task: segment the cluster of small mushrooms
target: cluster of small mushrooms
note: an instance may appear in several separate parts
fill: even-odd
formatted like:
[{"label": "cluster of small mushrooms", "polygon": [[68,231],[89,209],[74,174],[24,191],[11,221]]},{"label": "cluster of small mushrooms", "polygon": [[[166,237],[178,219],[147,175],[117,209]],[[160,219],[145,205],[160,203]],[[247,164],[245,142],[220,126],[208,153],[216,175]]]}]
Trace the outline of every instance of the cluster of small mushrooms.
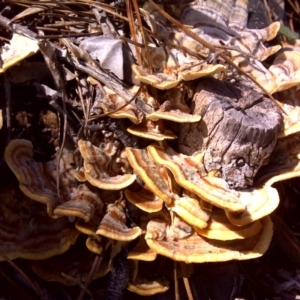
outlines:
[{"label": "cluster of small mushrooms", "polygon": [[[76,151],[67,141],[59,157],[47,162],[35,162],[33,144],[27,139],[13,139],[5,149],[5,161],[17,178],[23,194],[18,201],[26,219],[10,220],[8,214],[1,225],[1,251],[8,258],[44,259],[65,252],[76,240],[80,233],[87,235],[86,248],[100,256],[108,247],[138,241],[128,254],[128,260],[151,262],[159,255],[185,263],[214,262],[257,258],[265,253],[271,242],[273,230],[270,215],[279,204],[279,194],[272,185],[276,182],[300,175],[300,94],[297,87],[300,83],[300,47],[297,39],[294,45],[274,42],[271,47],[265,43],[276,39],[281,23],[275,22],[263,29],[247,29],[248,4],[246,0],[212,1],[199,0],[188,4],[172,6],[169,13],[186,27],[186,32],[170,23],[150,0],[140,8],[140,13],[150,29],[146,32],[136,31],[141,43],[149,43],[140,53],[145,65],[132,64],[135,85],[127,92],[133,95],[140,86],[136,100],[124,105],[129,101],[106,86],[102,87],[102,95],[94,106],[95,110],[108,114],[108,124],[102,124],[98,135],[90,134],[88,130],[78,138]],[[142,295],[154,294],[168,290],[168,283],[162,280],[144,281],[136,269],[127,289]],[[29,231],[48,232],[39,236],[41,241],[27,239],[26,243],[18,242],[31,234],[15,228],[19,234],[4,238],[12,230],[10,224],[15,222],[20,225],[30,223]],[[192,37],[190,31],[218,49],[219,53],[213,53]],[[93,57],[87,43],[77,46]],[[267,68],[263,61],[275,54],[272,64]],[[222,52],[237,66],[238,70],[221,57]],[[32,200],[39,202],[35,217],[28,217],[36,207]],[[15,200],[5,200],[8,210]],[[16,243],[24,248],[17,249],[10,243]],[[8,196],[1,199],[15,199],[16,195]],[[252,79],[264,87],[264,92]],[[123,133],[117,125],[123,124]],[[51,241],[42,239],[52,236]],[[116,129],[111,131],[114,121]],[[274,95],[276,104],[270,97]]]}]

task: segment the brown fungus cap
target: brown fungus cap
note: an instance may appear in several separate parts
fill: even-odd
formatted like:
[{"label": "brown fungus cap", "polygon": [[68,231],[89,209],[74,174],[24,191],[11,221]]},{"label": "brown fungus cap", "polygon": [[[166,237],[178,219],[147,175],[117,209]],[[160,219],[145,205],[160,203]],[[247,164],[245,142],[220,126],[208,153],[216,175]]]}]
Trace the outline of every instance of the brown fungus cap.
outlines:
[{"label": "brown fungus cap", "polygon": [[134,192],[129,190],[125,190],[125,193],[126,199],[140,209],[146,212],[151,213],[156,212],[161,210],[163,206],[163,200],[161,199],[152,192],[146,187],[145,187],[140,190],[141,191]]},{"label": "brown fungus cap", "polygon": [[60,161],[60,182],[59,186],[60,190],[60,198],[57,193],[57,163],[56,159],[44,163],[33,161],[33,147],[31,142],[26,140],[18,139],[10,142],[6,148],[5,153],[5,160],[19,181],[19,186],[23,193],[32,199],[47,205],[47,211],[50,216],[56,218],[62,216],[79,217],[88,222],[93,217],[95,210],[99,205],[102,209],[103,204],[98,195],[90,190],[85,184],[78,185],[74,176],[75,170],[73,167],[73,154],[64,149]]},{"label": "brown fungus cap", "polygon": [[[169,147],[165,149],[158,146],[151,145],[147,148],[150,155],[157,164],[162,165],[170,169],[179,185],[208,202],[218,207],[234,212],[242,212],[246,210],[246,208],[251,206],[251,202],[255,199],[255,203],[263,204],[275,198],[277,204],[272,207],[273,211],[277,206],[279,197],[277,191],[273,188],[266,186],[239,191],[231,189],[229,187],[225,180],[212,176],[207,176],[201,175],[201,162],[192,157],[176,153],[173,149]],[[253,221],[263,216],[263,215],[255,216],[250,220]],[[271,210],[267,210],[267,214],[269,214]]]},{"label": "brown fungus cap", "polygon": [[57,216],[61,216],[78,217],[82,219],[87,222],[94,216],[96,209],[102,212],[103,205],[102,201],[96,193],[90,191],[86,185],[82,185],[77,188],[72,189],[71,194],[71,198],[69,201],[65,202],[54,209],[54,214]]},{"label": "brown fungus cap", "polygon": [[159,110],[152,113],[146,116],[147,119],[154,121],[161,120],[165,120],[172,121],[178,123],[192,123],[200,121],[201,117],[198,115],[192,115],[181,111],[177,109],[172,109],[169,111],[161,111]]},{"label": "brown fungus cap", "polygon": [[244,226],[236,226],[230,223],[224,212],[225,211],[214,209],[211,218],[208,222],[208,226],[205,228],[198,228],[194,226],[195,231],[200,235],[209,239],[222,240],[224,241],[229,240],[244,239],[259,234],[262,228],[262,223],[258,220],[252,223],[248,224]]},{"label": "brown fungus cap", "polygon": [[162,279],[160,280],[154,280],[150,281],[150,280],[137,279],[135,280],[137,281],[133,282],[130,281],[127,287],[128,290],[142,296],[149,296],[157,294],[166,292],[169,288],[169,284],[168,281]]},{"label": "brown fungus cap", "polygon": [[84,163],[85,175],[86,179],[93,185],[101,189],[112,190],[119,190],[124,188],[128,186],[134,182],[137,176],[130,174],[119,175],[117,174],[110,174],[109,169],[109,165],[113,158],[108,155],[104,150],[94,146],[88,141],[79,140],[78,145],[80,152],[84,159]]},{"label": "brown fungus cap", "polygon": [[[49,215],[53,217],[53,210],[59,205],[63,203],[62,199],[58,197],[56,185],[56,161],[50,161],[46,163],[36,162],[33,159],[33,147],[30,141],[21,139],[17,139],[11,141],[6,148],[4,154],[6,162],[19,181],[19,186],[25,195],[32,199],[47,205],[47,211]],[[69,180],[71,175],[69,174],[67,156],[63,156],[61,160],[60,173],[62,179],[60,185],[62,193],[67,194],[69,193]]]},{"label": "brown fungus cap", "polygon": [[268,216],[261,220],[262,225],[262,229],[259,234],[243,240],[223,241],[212,240],[202,237],[195,233],[187,238],[180,240],[175,240],[171,239],[166,236],[162,239],[158,240],[153,238],[153,232],[150,237],[146,233],[146,241],[150,248],[157,252],[157,253],[177,261],[182,261],[188,263],[192,263],[215,262],[233,260],[242,260],[256,258],[261,256],[265,253],[269,246],[272,238],[273,230],[273,226],[270,217]]},{"label": "brown fungus cap", "polygon": [[133,135],[140,137],[157,141],[161,141],[167,139],[176,139],[177,137],[173,132],[167,129],[164,129],[163,125],[162,120],[153,121],[149,120],[144,120],[139,124],[135,124],[126,129],[128,130],[127,131]]},{"label": "brown fungus cap", "polygon": [[[16,185],[9,184],[5,186],[0,186],[0,196],[1,200],[0,213],[2,217],[0,224],[0,236],[1,242],[0,247],[0,260],[20,258],[39,260],[48,258],[63,253],[68,250],[71,245],[75,243],[79,233],[71,222],[65,217],[54,219],[48,216],[42,204],[30,199],[21,192]],[[6,257],[1,256],[2,252]]]},{"label": "brown fungus cap", "polygon": [[173,211],[189,224],[193,226],[195,226],[199,228],[203,228],[207,227],[207,223],[210,217],[210,212],[204,209],[201,202],[198,199],[185,196],[185,197],[176,198],[174,202],[174,206],[170,208]]},{"label": "brown fungus cap", "polygon": [[171,204],[177,189],[173,182],[172,175],[164,168],[155,163],[149,155],[146,149],[136,149],[128,147],[126,149],[127,156],[130,164],[134,170],[141,178],[150,190],[158,197],[168,204]]},{"label": "brown fungus cap", "polygon": [[169,89],[173,88],[177,86],[180,80],[176,79],[177,78],[173,75],[169,75],[164,73],[158,73],[154,75],[150,74],[148,74],[146,70],[145,70],[141,67],[136,65],[132,65],[132,70],[134,73],[137,80],[144,83],[149,84],[158,89],[162,90]]},{"label": "brown fungus cap", "polygon": [[112,239],[119,241],[131,241],[137,238],[141,233],[141,228],[137,227],[130,228],[126,226],[126,216],[124,210],[124,202],[119,204],[109,204],[107,208],[107,212],[102,219],[96,232],[98,234],[106,237]]}]

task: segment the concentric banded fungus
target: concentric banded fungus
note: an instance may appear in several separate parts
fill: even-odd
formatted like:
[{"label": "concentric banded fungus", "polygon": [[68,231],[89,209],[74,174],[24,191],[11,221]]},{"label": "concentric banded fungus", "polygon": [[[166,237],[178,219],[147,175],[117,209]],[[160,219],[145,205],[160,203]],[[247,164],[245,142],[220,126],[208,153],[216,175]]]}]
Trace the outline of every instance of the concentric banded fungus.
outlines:
[{"label": "concentric banded fungus", "polygon": [[[111,158],[105,151],[105,149],[101,149],[94,146],[88,141],[78,140],[78,146],[82,156],[83,156],[84,160],[85,177],[91,184],[99,188],[109,190],[119,190],[125,188],[134,182],[137,176],[130,174],[119,175],[110,173],[110,165],[114,155],[115,155],[115,151],[112,151]],[[107,143],[107,147],[111,147]]]},{"label": "concentric banded fungus", "polygon": [[[236,191],[229,188],[227,183],[222,179],[220,178],[201,175],[202,171],[198,161],[196,161],[191,157],[176,153],[174,150],[169,147],[165,149],[157,146],[149,146],[148,149],[149,153],[155,162],[170,169],[174,176],[178,184],[201,198],[218,207],[223,208],[229,211],[242,212],[246,210],[249,205],[250,207],[252,201],[261,205],[267,201],[275,201],[274,210],[278,203],[279,199],[277,191],[269,186],[265,186],[258,189],[251,188],[251,189],[240,191]],[[254,215],[252,219],[247,221],[251,222],[257,219]],[[268,210],[267,215],[271,212]]]},{"label": "concentric banded fungus", "polygon": [[[68,250],[71,245],[74,244],[79,234],[72,223],[65,217],[57,219],[50,218],[41,204],[31,200],[19,191],[17,187],[10,184],[5,187],[1,186],[0,189],[1,204],[0,209],[1,220],[0,225],[0,237],[1,241],[0,250],[0,260],[9,259],[22,258],[36,260],[45,259],[63,253]],[[6,257],[1,257],[2,253]]]},{"label": "concentric banded fungus", "polygon": [[[30,141],[26,140],[12,140],[5,149],[5,158],[6,162],[19,181],[19,186],[25,195],[34,200],[47,204],[47,211],[50,216],[53,216],[53,209],[63,202],[58,196],[56,190],[56,180],[51,176],[55,171],[55,164],[52,160],[48,163],[35,162],[33,159],[33,147]],[[61,171],[65,173],[61,175],[66,176],[67,170],[61,167]],[[62,189],[65,186],[61,185]]]},{"label": "concentric banded fungus", "polygon": [[89,221],[94,214],[96,209],[102,212],[103,204],[101,200],[98,195],[88,189],[85,185],[81,185],[76,189],[72,189],[69,201],[65,202],[54,209],[54,214],[57,216],[63,216],[78,217],[82,219],[87,222]]},{"label": "concentric banded fungus", "polygon": [[207,221],[209,220],[210,216],[210,212],[206,210],[202,207],[201,203],[198,199],[187,197],[183,197],[179,198],[179,196],[174,202],[174,206],[170,208],[173,211],[184,220],[191,225],[199,228],[203,228],[207,227]]},{"label": "concentric banded fungus", "polygon": [[174,187],[172,183],[172,179],[169,175],[168,171],[154,162],[148,154],[146,149],[135,149],[127,147],[126,151],[128,159],[132,167],[137,173],[145,183],[150,190],[167,204],[171,204],[173,198],[176,191],[172,191]]},{"label": "concentric banded fungus", "polygon": [[168,281],[164,280],[156,280],[150,281],[138,279],[134,282],[129,282],[128,286],[127,287],[128,290],[142,296],[149,296],[157,294],[166,292],[169,288],[169,284]]},{"label": "concentric banded fungus", "polygon": [[[192,27],[191,31],[202,39],[216,47],[223,45],[232,49],[227,49],[227,53],[231,58],[233,62],[246,72],[251,73],[255,73],[253,77],[264,76],[263,72],[255,72],[257,67],[255,66],[257,61],[262,61],[279,50],[282,46],[276,45],[268,48],[264,46],[263,42],[275,39],[280,27],[280,22],[275,22],[266,28],[258,30],[246,29],[247,19],[248,1],[244,0],[237,3],[233,0],[228,1],[225,3],[220,0],[213,1],[197,1],[179,8],[173,8],[178,15],[177,17],[181,23]],[[172,31],[168,31],[167,26],[161,26],[167,22],[154,8],[151,4],[146,3],[143,8],[142,12],[146,17],[146,21],[157,36],[164,40],[169,40],[178,47],[171,48],[165,61],[165,66],[155,70],[155,74],[151,74],[139,66],[132,66],[137,79],[145,83],[150,84],[159,89],[167,89],[175,87],[180,80],[191,80],[216,73],[224,70],[226,66],[219,64],[208,64],[207,61],[199,59],[199,57],[206,57],[210,54],[208,49],[193,39],[184,32],[176,27],[172,27]],[[256,59],[246,57],[242,52],[255,54]],[[261,68],[266,70],[261,64]],[[161,25],[153,25],[157,23]]]},{"label": "concentric banded fungus", "polygon": [[206,228],[200,228],[194,227],[196,232],[200,235],[209,239],[222,240],[224,241],[229,240],[243,239],[251,237],[258,234],[261,230],[262,226],[260,221],[258,220],[254,222],[244,226],[236,226],[231,224],[222,210],[214,210]]},{"label": "concentric banded fungus", "polygon": [[[182,261],[188,263],[195,263],[212,262],[232,260],[235,259],[240,260],[256,258],[262,256],[268,248],[271,241],[273,230],[272,222],[268,216],[260,220],[262,225],[262,229],[259,234],[252,237],[241,240],[241,239],[230,241],[222,241],[212,240],[202,237],[195,233],[187,238],[178,241],[168,237],[166,233],[152,231],[155,226],[151,226],[151,234],[147,229],[146,240],[149,247],[158,253],[177,261]],[[155,220],[151,220],[152,224],[155,223]]]},{"label": "concentric banded fungus", "polygon": [[157,141],[161,141],[167,139],[176,139],[177,137],[173,132],[163,127],[163,123],[159,120],[155,122],[150,120],[144,120],[142,123],[133,125],[128,128],[127,129],[128,132],[139,137],[140,137]]},{"label": "concentric banded fungus", "polygon": [[55,218],[59,216],[76,216],[88,221],[93,217],[95,210],[99,205],[101,209],[103,205],[98,195],[90,190],[87,186],[81,185],[77,185],[76,180],[74,176],[75,170],[72,166],[73,164],[73,155],[65,150],[60,161],[60,198],[57,194],[56,177],[57,177],[56,166],[57,162],[54,160],[44,163],[33,161],[33,147],[30,141],[24,140],[12,140],[5,150],[5,159],[8,165],[18,179],[20,188],[26,196],[34,200],[38,201],[47,205],[47,211],[50,216]]},{"label": "concentric banded fungus", "polygon": [[125,193],[126,199],[140,209],[149,213],[156,212],[161,210],[163,206],[163,200],[158,197],[153,193],[146,187],[145,187],[140,190],[140,191],[136,192],[133,192],[129,190],[126,190]]},{"label": "concentric banded fungus", "polygon": [[124,203],[118,204],[109,204],[107,208],[107,212],[101,221],[96,233],[103,236],[116,240],[121,241],[129,241],[133,240],[138,237],[141,233],[141,228],[137,227],[130,228],[126,226],[126,216],[124,210]]}]

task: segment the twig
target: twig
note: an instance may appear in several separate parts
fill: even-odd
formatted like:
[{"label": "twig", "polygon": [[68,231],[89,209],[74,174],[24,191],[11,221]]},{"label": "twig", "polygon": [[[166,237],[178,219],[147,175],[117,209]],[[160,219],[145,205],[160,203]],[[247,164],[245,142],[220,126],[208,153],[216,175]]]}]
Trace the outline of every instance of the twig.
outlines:
[{"label": "twig", "polygon": [[82,288],[80,293],[77,299],[78,300],[82,300],[84,295],[86,291],[88,286],[92,280],[93,278],[93,276],[96,270],[98,269],[102,262],[102,256],[96,255],[95,259],[94,260],[93,265],[89,273],[88,279],[87,279],[85,283],[84,288]]},{"label": "twig", "polygon": [[175,296],[175,300],[180,300],[179,288],[178,283],[178,276],[177,263],[178,262],[174,261],[174,280]]}]

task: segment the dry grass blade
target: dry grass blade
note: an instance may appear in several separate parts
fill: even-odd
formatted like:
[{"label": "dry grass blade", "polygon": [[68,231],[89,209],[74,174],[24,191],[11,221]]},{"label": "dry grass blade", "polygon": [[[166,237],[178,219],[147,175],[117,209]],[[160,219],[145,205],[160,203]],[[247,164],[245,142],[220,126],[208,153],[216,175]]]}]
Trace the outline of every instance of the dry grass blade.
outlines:
[{"label": "dry grass blade", "polygon": [[9,24],[26,16],[28,16],[34,14],[35,14],[44,10],[46,9],[43,7],[36,7],[32,6],[34,7],[30,7],[26,9],[19,14],[15,16],[15,17],[10,20]]},{"label": "dry grass blade", "polygon": [[256,80],[250,75],[241,69],[234,63],[227,56],[222,53],[219,52],[217,48],[204,40],[195,33],[171,16],[166,12],[159,6],[155,4],[153,0],[149,0],[149,1],[159,13],[161,13],[167,20],[175,25],[192,38],[214,53],[217,53],[223,59],[231,66],[237,70],[243,75],[245,76],[257,85],[274,103],[284,114],[286,114],[280,105],[272,95]]},{"label": "dry grass blade", "polygon": [[129,23],[129,24],[131,35],[132,38],[135,43],[135,47],[137,58],[138,63],[141,67],[142,65],[142,61],[140,48],[137,46],[138,40],[136,30],[133,13],[132,5],[131,0],[126,0],[126,6]]},{"label": "dry grass blade", "polygon": [[178,276],[177,263],[174,259],[174,280],[175,296],[175,300],[180,300],[179,286],[178,283]]}]

